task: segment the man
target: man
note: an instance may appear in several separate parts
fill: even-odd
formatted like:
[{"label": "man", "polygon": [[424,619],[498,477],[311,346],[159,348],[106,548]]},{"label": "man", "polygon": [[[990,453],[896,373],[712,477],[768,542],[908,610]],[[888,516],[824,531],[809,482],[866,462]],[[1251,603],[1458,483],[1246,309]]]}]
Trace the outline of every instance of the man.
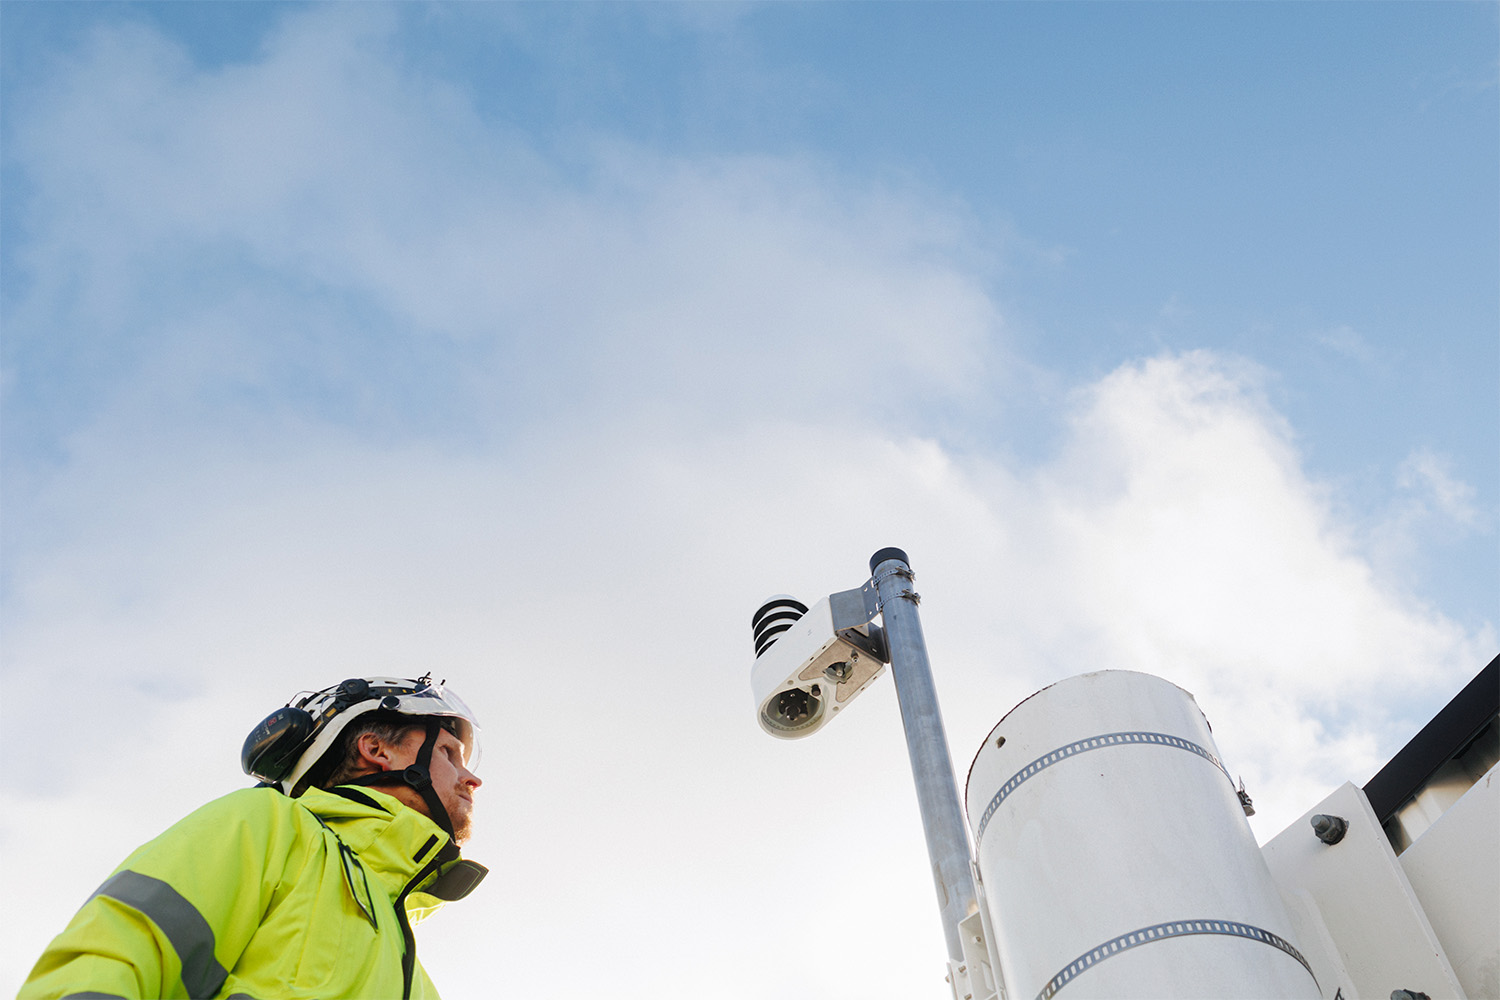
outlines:
[{"label": "man", "polygon": [[452,693],[426,676],[415,680],[382,677],[356,678],[302,697],[267,717],[246,739],[241,766],[263,783],[211,802],[132,854],[90,898],[37,962],[18,999],[118,998],[434,998],[437,992],[416,958],[411,926],[446,901],[465,897],[486,873],[483,867],[459,857],[459,846],[469,834],[476,778],[478,727],[470,710]]}]

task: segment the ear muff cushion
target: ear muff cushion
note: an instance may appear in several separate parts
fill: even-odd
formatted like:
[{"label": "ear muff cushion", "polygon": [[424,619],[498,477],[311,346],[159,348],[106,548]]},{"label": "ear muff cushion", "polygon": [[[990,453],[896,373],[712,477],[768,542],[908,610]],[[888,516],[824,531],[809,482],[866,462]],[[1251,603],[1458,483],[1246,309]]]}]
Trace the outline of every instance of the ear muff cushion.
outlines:
[{"label": "ear muff cushion", "polygon": [[314,724],[311,715],[301,708],[288,706],[277,710],[256,726],[246,738],[242,751],[242,768],[247,774],[267,782],[278,783],[290,773],[313,734]]}]

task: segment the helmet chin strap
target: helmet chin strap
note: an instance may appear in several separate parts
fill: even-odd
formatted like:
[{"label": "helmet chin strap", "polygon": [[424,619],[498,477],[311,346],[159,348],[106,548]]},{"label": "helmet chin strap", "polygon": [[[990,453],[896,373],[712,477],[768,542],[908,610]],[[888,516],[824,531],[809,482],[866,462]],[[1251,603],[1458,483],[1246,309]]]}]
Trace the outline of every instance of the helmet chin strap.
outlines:
[{"label": "helmet chin strap", "polygon": [[426,737],[414,763],[401,770],[389,770],[377,772],[344,782],[344,784],[367,786],[384,785],[407,786],[416,791],[426,804],[431,818],[447,833],[455,853],[457,845],[451,818],[432,784],[430,770],[430,761],[436,745],[441,727],[438,717],[428,716],[426,720]]}]

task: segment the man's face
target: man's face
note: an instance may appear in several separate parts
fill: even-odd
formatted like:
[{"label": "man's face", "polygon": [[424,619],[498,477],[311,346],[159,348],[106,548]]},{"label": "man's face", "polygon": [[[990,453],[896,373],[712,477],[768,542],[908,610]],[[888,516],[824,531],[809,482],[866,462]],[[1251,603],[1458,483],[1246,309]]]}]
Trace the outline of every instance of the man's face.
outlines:
[{"label": "man's face", "polygon": [[[462,844],[468,839],[471,829],[474,792],[483,782],[465,767],[463,743],[447,729],[440,729],[430,762],[429,769],[433,787],[447,811],[454,830],[456,842]],[[399,770],[415,763],[426,736],[424,729],[417,729],[409,732],[403,741],[390,749],[389,763],[392,770]],[[386,789],[409,805],[426,815],[431,815],[426,802],[416,791],[404,785]]]}]

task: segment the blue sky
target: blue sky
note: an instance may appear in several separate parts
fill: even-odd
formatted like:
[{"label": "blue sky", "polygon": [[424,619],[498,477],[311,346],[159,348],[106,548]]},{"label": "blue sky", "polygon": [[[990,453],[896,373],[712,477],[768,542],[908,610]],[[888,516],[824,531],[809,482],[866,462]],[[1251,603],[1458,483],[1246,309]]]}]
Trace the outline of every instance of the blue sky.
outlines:
[{"label": "blue sky", "polygon": [[[775,156],[807,161],[860,183],[920,190],[953,208],[986,291],[1007,307],[1007,329],[1019,352],[1067,384],[1155,350],[1210,346],[1257,360],[1275,373],[1275,404],[1295,423],[1310,470],[1348,488],[1353,504],[1392,488],[1391,470],[1418,448],[1441,452],[1493,510],[1500,448],[1490,404],[1496,366],[1497,248],[1494,11],[1486,5],[1078,5],[1016,4],[851,6],[835,4],[700,8],[428,6],[400,9],[389,51],[417,76],[457,87],[485,127],[524,134],[552,171],[586,178],[599,142],[627,142],[681,157]],[[7,12],[6,72],[13,100],[99,24],[137,23],[165,32],[202,73],[254,59],[289,8],[283,5],[78,5],[56,9],[19,5]],[[1437,564],[1420,566],[1422,587],[1472,622],[1487,616],[1496,588],[1488,546],[1447,546]],[[1058,399],[1039,384],[1003,396],[1017,427],[1003,442],[1021,451],[1046,440]],[[26,172],[9,163],[7,255],[24,248]],[[26,272],[8,256],[8,295],[25,286]],[[11,412],[10,424],[24,431],[28,414]]]},{"label": "blue sky", "polygon": [[[7,931],[0,986],[16,983],[48,935],[126,852],[174,816],[241,782],[233,757],[245,730],[294,691],[365,672],[444,673],[487,720],[491,822],[474,844],[497,868],[493,896],[457,907],[425,953],[448,995],[580,996],[555,975],[577,920],[613,921],[619,932],[590,956],[632,995],[675,996],[730,968],[748,997],[770,989],[764,956],[793,938],[817,972],[806,996],[942,996],[941,945],[888,681],[815,741],[774,745],[755,730],[746,687],[749,611],[770,592],[815,595],[859,585],[869,553],[891,543],[911,552],[957,767],[1006,709],[1045,683],[1101,665],[1155,672],[1194,692],[1261,809],[1253,828],[1264,841],[1344,780],[1363,781],[1495,652],[1500,171],[1496,8],[1481,4],[1171,4],[373,5],[7,3],[0,7],[0,261],[4,672],[76,692],[61,754],[3,778],[0,850],[8,859],[43,849],[34,821],[62,819],[77,865],[54,910]],[[759,873],[792,855],[816,871],[797,915],[766,905]],[[51,724],[4,702],[9,758],[39,763]],[[850,824],[881,830],[848,866],[817,851]],[[869,948],[836,970],[816,956],[829,925]],[[125,793],[142,768],[167,778],[160,808]],[[693,708],[658,728],[664,688]],[[791,793],[821,804],[790,817],[769,810]],[[693,959],[664,968],[659,934]]]}]

